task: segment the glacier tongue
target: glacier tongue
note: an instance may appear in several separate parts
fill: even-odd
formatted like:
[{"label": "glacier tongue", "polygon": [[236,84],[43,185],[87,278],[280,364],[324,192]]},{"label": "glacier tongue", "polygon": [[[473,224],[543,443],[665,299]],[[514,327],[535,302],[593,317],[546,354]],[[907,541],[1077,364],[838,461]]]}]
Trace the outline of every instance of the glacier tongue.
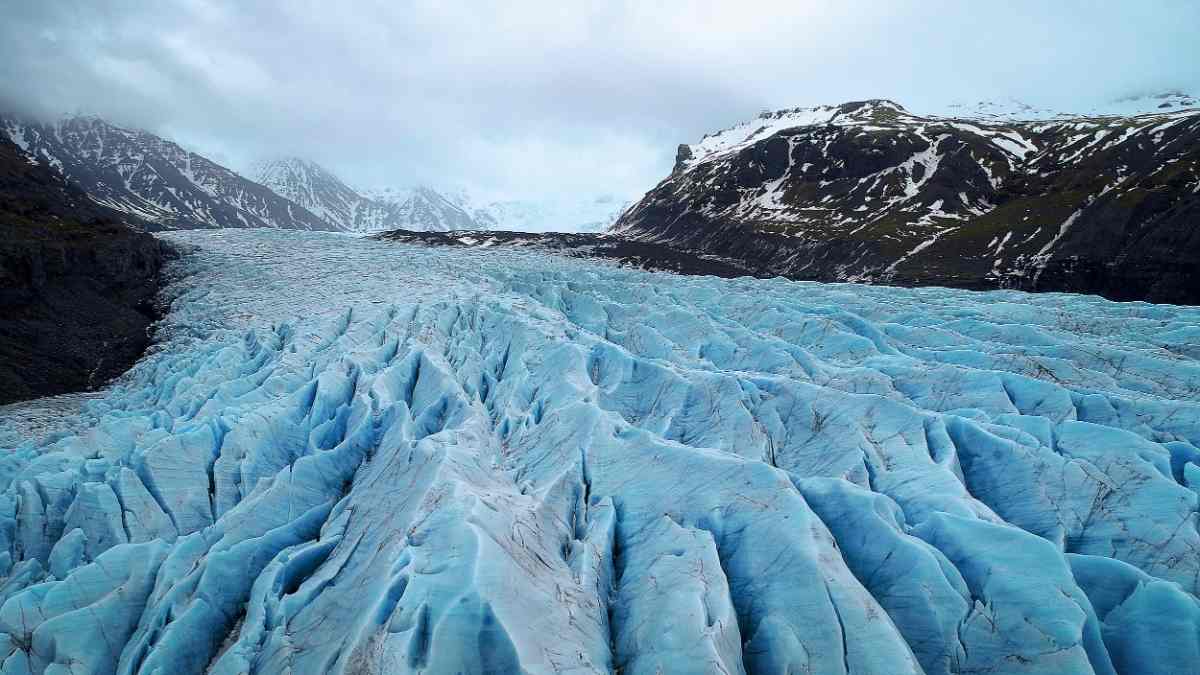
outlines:
[{"label": "glacier tongue", "polygon": [[166,235],[196,250],[178,265],[162,345],[61,431],[22,440],[21,405],[0,410],[6,450],[0,462],[0,655],[5,673],[494,672],[559,673],[1190,673],[1200,658],[1200,364],[1200,310],[1057,294],[988,293],[672,276],[525,251],[437,249],[303,232],[201,231]]}]

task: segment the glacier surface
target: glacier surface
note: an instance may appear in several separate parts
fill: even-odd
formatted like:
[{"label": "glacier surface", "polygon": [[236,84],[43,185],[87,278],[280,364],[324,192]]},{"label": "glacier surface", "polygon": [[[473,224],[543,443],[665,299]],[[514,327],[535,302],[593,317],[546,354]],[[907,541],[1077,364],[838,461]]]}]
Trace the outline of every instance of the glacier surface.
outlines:
[{"label": "glacier surface", "polygon": [[27,405],[0,410],[0,657],[4,673],[884,673],[1187,673],[1200,664],[1200,531],[1200,310],[1058,294],[990,293],[672,276],[522,250],[427,248],[319,233],[250,230],[174,232],[166,237],[196,249],[177,264],[160,345],[105,394],[67,407],[59,423],[21,424]]}]

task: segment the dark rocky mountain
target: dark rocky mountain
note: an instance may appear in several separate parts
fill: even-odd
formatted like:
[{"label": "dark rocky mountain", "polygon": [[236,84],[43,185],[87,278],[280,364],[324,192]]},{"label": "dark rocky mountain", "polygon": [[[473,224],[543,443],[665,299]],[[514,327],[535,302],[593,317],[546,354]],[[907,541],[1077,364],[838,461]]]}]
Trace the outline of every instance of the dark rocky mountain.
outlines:
[{"label": "dark rocky mountain", "polygon": [[391,208],[390,226],[380,229],[400,229],[439,232],[490,228],[494,223],[478,218],[453,199],[429,187],[419,186],[408,189],[371,192],[372,198],[379,203],[387,205]]},{"label": "dark rocky mountain", "polygon": [[700,255],[665,244],[649,241],[636,241],[601,233],[523,232],[498,230],[478,231],[463,230],[440,232],[395,230],[376,234],[376,238],[399,243],[470,248],[485,248],[496,246],[515,248],[533,248],[567,256],[609,260],[625,265],[646,269],[696,275],[708,275],[730,278],[753,275],[752,271],[735,260],[726,260],[712,255]]},{"label": "dark rocky mountain", "polygon": [[387,191],[364,195],[348,186],[330,171],[312,161],[296,158],[283,158],[264,162],[258,165],[254,175],[259,183],[342,229],[353,232],[373,232],[398,229],[417,231],[443,231],[459,229],[479,229],[487,225],[478,222],[462,207],[435,190],[422,187],[407,190]]},{"label": "dark rocky mountain", "polygon": [[153,236],[133,229],[127,215],[98,204],[50,168],[30,161],[15,144],[0,135],[0,403],[87,389],[101,384],[127,369],[149,345],[151,325],[157,316],[155,301],[161,267],[173,252]]},{"label": "dark rocky mountain", "polygon": [[221,165],[148,132],[122,128],[95,117],[78,116],[51,123],[28,123],[13,119],[1,120],[5,134],[29,157],[60,172],[96,202],[167,229],[269,227],[310,230],[333,230],[337,228],[308,210]]},{"label": "dark rocky mountain", "polygon": [[813,280],[1085,292],[1120,299],[1145,299],[1158,302],[1200,303],[1200,111],[1175,97],[1164,111],[1139,115],[1062,115],[1023,121],[994,113],[981,117],[920,117],[885,99],[775,112],[680,147],[674,171],[617,221],[611,232],[616,236],[731,259],[754,273]]}]

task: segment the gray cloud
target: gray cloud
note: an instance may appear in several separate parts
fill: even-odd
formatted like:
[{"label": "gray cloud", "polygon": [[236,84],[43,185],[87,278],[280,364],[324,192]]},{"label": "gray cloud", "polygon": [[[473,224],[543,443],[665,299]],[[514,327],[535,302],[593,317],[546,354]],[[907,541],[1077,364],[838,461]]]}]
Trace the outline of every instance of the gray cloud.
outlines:
[{"label": "gray cloud", "polygon": [[1067,108],[1143,90],[1200,86],[1200,4],[1191,1],[1129,2],[895,2],[613,2],[609,3],[269,2],[13,0],[0,23],[0,102],[43,116],[81,110],[161,133],[239,168],[264,155],[297,154],[325,163],[356,184],[468,186],[498,196],[557,199],[607,192],[628,196],[649,187],[669,170],[676,145],[769,109],[888,96],[917,111],[935,110],[953,101],[1014,96],[1037,104]]}]

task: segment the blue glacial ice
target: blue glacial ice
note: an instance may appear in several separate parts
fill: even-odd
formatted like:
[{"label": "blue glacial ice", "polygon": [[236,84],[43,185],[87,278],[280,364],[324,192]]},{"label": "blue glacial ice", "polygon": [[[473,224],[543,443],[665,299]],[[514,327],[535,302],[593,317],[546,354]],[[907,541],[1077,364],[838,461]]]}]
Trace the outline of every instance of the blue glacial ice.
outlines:
[{"label": "blue glacial ice", "polygon": [[325,234],[272,231],[207,231],[166,235],[196,250],[177,264],[160,345],[106,393],[66,406],[53,422],[27,423],[45,404],[17,405],[0,411],[0,655],[3,673],[724,673],[1188,673],[1200,670],[1200,309],[1110,302],[1084,296],[891,288],[673,276],[529,251],[433,249]]}]

